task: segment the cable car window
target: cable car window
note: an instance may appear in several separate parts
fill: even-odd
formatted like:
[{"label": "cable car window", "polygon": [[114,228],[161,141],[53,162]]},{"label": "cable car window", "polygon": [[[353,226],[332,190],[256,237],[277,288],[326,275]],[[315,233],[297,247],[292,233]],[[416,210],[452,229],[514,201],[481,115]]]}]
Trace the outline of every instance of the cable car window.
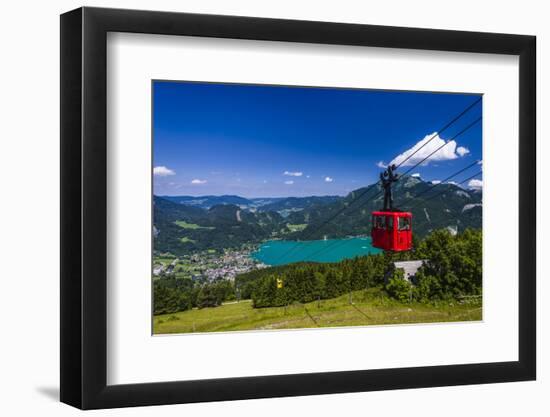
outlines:
[{"label": "cable car window", "polygon": [[385,224],[384,217],[382,216],[375,216],[375,222],[374,227],[380,229],[385,229]]},{"label": "cable car window", "polygon": [[399,217],[399,230],[410,230],[410,219],[407,217]]},{"label": "cable car window", "polygon": [[393,230],[394,226],[394,218],[392,216],[388,216],[390,217],[387,217],[387,222],[388,228],[389,230]]}]

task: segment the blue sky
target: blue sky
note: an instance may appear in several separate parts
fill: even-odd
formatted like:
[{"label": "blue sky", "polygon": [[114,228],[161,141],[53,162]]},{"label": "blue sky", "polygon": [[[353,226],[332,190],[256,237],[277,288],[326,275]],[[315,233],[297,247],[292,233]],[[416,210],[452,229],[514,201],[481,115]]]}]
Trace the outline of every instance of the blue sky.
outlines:
[{"label": "blue sky", "polygon": [[[153,117],[154,191],[155,195],[211,195],[232,194],[248,197],[267,197],[329,195],[342,195],[376,181],[382,165],[403,159],[402,155],[428,138],[479,97],[468,94],[423,93],[351,89],[317,88],[153,81]],[[426,180],[441,180],[482,157],[482,129],[480,122],[429,159],[427,163],[412,170]],[[419,156],[453,136],[481,115],[481,102],[415,156]],[[475,167],[454,179],[460,181],[477,172]],[[403,165],[399,171],[404,172],[411,167]]]}]

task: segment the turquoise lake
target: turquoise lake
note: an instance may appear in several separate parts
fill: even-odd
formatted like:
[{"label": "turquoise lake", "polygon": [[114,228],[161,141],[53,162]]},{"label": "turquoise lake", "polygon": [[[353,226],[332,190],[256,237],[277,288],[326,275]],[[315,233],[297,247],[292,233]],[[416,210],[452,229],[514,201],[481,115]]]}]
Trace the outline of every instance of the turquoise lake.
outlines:
[{"label": "turquoise lake", "polygon": [[370,237],[357,237],[355,238],[319,240],[311,241],[269,241],[261,245],[257,251],[252,253],[252,257],[265,264],[274,266],[303,261],[326,262],[337,262],[342,260],[370,254],[376,254],[382,251],[372,246]]}]

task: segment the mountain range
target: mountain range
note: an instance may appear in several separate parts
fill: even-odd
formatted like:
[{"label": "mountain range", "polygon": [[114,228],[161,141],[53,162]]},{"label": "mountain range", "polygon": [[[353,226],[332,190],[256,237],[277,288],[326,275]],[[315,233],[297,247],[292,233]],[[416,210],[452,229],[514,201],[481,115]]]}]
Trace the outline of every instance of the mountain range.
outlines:
[{"label": "mountain range", "polygon": [[[273,198],[245,198],[233,195],[192,197],[186,196],[154,197],[155,252],[169,252],[180,256],[199,250],[239,247],[247,243],[255,244],[268,239],[314,240],[326,237],[331,238],[370,234],[370,212],[381,209],[383,202],[383,193],[379,184],[353,190],[346,196],[324,196]],[[405,176],[394,185],[394,206],[413,213],[413,231],[417,237],[426,236],[432,229],[447,228],[460,231],[468,227],[482,228],[482,192],[464,189],[454,184],[440,184],[436,186],[417,177]]]},{"label": "mountain range", "polygon": [[235,205],[242,209],[247,209],[251,211],[277,211],[283,216],[287,215],[293,211],[300,210],[316,204],[325,204],[334,202],[343,198],[339,196],[320,196],[298,197],[286,197],[246,198],[235,195],[222,195],[220,196],[207,195],[203,196],[159,196],[162,198],[172,202],[205,209],[209,209],[216,205]]},{"label": "mountain range", "polygon": [[[433,230],[446,227],[460,231],[468,227],[481,228],[482,216],[482,191],[463,189],[457,185],[448,183],[436,185],[416,177],[405,176],[393,186],[394,207],[413,214],[413,232],[419,237],[423,237]],[[352,235],[370,234],[371,215],[372,211],[381,210],[383,206],[383,192],[381,186],[377,184],[355,190],[340,200],[322,207],[315,206],[290,214],[286,220],[292,223],[305,223],[309,225],[302,231],[295,234],[292,238],[301,239],[319,239],[325,236],[334,237],[341,237]]]}]

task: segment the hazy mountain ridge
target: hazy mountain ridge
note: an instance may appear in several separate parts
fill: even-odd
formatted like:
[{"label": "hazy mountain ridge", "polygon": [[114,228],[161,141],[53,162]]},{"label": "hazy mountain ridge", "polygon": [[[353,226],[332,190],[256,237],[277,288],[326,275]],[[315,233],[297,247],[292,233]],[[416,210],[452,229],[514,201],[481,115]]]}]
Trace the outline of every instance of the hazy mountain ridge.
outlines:
[{"label": "hazy mountain ridge", "polygon": [[176,203],[194,207],[198,207],[208,209],[216,205],[236,205],[243,209],[263,211],[275,211],[286,212],[294,210],[300,210],[315,204],[327,204],[345,198],[340,196],[317,196],[295,197],[275,197],[247,198],[234,195],[224,195],[220,196],[207,195],[203,196],[158,196],[169,201]]},{"label": "hazy mountain ridge", "polygon": [[162,198],[172,202],[189,206],[204,208],[208,209],[213,206],[223,204],[230,204],[240,206],[248,206],[253,205],[253,201],[249,199],[235,195],[224,195],[220,196],[207,195],[203,196],[159,196]]}]

